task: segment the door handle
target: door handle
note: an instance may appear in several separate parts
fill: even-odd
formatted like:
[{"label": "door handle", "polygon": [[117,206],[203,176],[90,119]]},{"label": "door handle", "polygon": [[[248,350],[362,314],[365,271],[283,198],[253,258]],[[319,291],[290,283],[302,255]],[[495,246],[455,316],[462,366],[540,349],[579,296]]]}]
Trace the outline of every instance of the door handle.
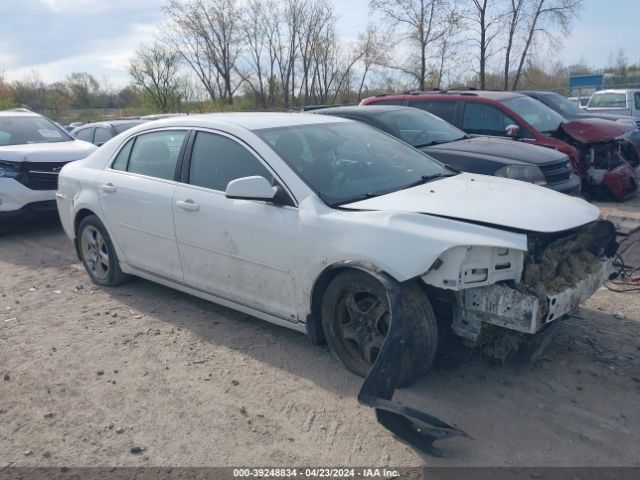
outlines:
[{"label": "door handle", "polygon": [[100,186],[98,188],[104,192],[109,193],[113,193],[116,191],[116,187],[111,183],[107,183],[109,184],[98,185]]},{"label": "door handle", "polygon": [[196,212],[194,211],[199,211],[200,207],[199,205],[189,198],[188,200],[182,201],[176,201],[176,206],[184,210],[189,211]]}]

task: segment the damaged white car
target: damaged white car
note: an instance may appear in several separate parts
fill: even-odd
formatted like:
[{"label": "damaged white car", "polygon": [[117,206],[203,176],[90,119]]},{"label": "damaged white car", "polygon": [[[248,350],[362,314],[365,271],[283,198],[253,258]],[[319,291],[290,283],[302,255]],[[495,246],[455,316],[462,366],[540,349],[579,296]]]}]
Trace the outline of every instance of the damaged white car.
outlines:
[{"label": "damaged white car", "polygon": [[99,285],[117,285],[133,274],[215,302],[277,324],[308,333],[315,343],[325,340],[345,367],[364,377],[380,355],[393,320],[401,316],[404,325],[401,382],[406,384],[429,369],[437,350],[439,334],[446,328],[501,357],[572,310],[601,286],[617,248],[612,224],[598,221],[599,210],[587,202],[519,181],[454,172],[425,154],[378,130],[349,120],[307,114],[214,114],[172,118],[138,126],[116,137],[86,159],[66,165],[60,173],[57,201],[62,222],[92,280]]}]

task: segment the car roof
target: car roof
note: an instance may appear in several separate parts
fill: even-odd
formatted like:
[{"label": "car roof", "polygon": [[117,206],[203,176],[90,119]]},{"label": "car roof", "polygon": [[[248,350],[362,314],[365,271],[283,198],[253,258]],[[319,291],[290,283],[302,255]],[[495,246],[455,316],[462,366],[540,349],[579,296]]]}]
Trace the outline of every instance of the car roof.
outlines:
[{"label": "car roof", "polygon": [[640,91],[640,89],[603,89],[605,90],[600,90],[595,92],[594,95],[597,94],[614,93],[618,93],[635,92]]},{"label": "car roof", "polygon": [[147,122],[147,120],[132,119],[130,120],[120,120],[104,121],[88,123],[80,125],[76,127],[79,130],[84,129],[89,127],[106,126],[112,126],[126,124],[130,124],[135,125],[142,124]]},{"label": "car roof", "polygon": [[392,111],[410,110],[415,111],[412,107],[397,105],[377,105],[362,106],[343,106],[326,108],[314,110],[314,114],[322,114],[326,115],[339,114],[347,114],[351,113],[369,117]]},{"label": "car roof", "polygon": [[403,100],[411,98],[431,98],[429,99],[440,97],[444,98],[449,97],[457,97],[469,99],[470,97],[485,98],[498,101],[521,96],[519,92],[505,91],[479,90],[471,89],[465,89],[457,90],[454,89],[450,90],[416,91],[394,94],[384,94],[369,98],[378,98],[401,99]]},{"label": "car roof", "polygon": [[218,125],[221,122],[227,122],[249,130],[255,130],[291,126],[331,123],[348,122],[349,120],[336,117],[321,116],[316,114],[304,113],[238,112],[231,112],[229,113],[222,113],[200,114],[168,118],[154,121],[146,124],[150,128],[181,126],[188,127],[200,127],[205,128]]},{"label": "car roof", "polygon": [[11,109],[0,111],[0,116],[13,116],[13,117],[17,116],[34,117],[39,117],[42,115],[23,108],[14,108],[16,109]]}]

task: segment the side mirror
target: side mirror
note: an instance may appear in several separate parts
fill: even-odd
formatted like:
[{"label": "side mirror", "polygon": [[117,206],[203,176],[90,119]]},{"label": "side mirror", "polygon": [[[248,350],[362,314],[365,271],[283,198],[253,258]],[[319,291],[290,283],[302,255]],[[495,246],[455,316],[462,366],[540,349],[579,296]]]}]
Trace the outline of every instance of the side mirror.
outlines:
[{"label": "side mirror", "polygon": [[235,199],[254,200],[273,201],[278,191],[277,187],[272,186],[270,182],[265,178],[261,176],[253,176],[249,177],[239,178],[230,182],[227,186],[225,194],[226,198]]},{"label": "side mirror", "polygon": [[508,137],[517,138],[519,138],[520,134],[520,128],[519,126],[514,124],[510,124],[505,128],[505,132]]}]

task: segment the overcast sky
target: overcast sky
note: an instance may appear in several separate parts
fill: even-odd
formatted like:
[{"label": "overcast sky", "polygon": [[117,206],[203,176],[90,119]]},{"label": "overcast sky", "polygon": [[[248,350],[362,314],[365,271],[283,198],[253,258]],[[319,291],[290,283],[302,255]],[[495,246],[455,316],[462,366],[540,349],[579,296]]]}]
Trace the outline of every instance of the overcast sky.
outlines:
[{"label": "overcast sky", "polygon": [[[126,69],[131,55],[140,42],[150,39],[162,18],[161,8],[164,0],[0,0],[0,67],[10,80],[19,79],[35,69],[47,81],[63,80],[67,74],[76,71],[88,71],[100,79],[108,77],[112,86],[122,86],[128,82]],[[640,45],[637,34],[637,20],[640,16],[640,0],[585,0],[585,7],[579,20],[575,22],[572,35],[566,40],[558,58],[568,65],[583,58],[590,66],[605,67],[610,54],[615,54],[620,47],[625,48],[630,62],[640,62]],[[354,37],[367,26],[367,0],[333,0],[339,16],[339,28],[341,36]]]}]

